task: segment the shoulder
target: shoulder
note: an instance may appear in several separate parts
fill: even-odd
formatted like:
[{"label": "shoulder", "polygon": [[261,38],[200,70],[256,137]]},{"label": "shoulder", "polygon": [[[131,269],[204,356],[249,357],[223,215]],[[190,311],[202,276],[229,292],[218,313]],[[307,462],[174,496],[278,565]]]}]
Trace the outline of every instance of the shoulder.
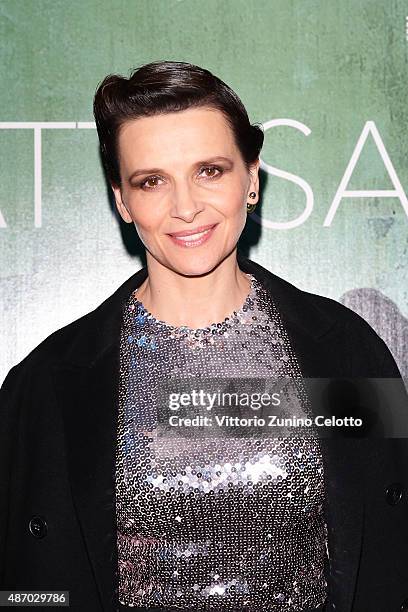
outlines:
[{"label": "shoulder", "polygon": [[384,341],[367,321],[357,313],[334,299],[305,291],[293,286],[293,290],[301,308],[306,307],[315,311],[317,317],[324,317],[331,322],[325,333],[339,339],[341,345],[346,346],[353,372],[361,372],[368,376],[389,377],[401,377],[399,369],[387,345]]},{"label": "shoulder", "polygon": [[276,275],[259,264],[246,258],[240,257],[240,267],[252,273],[262,281],[277,304],[283,319],[292,330],[306,339],[310,338],[317,342],[316,346],[324,344],[331,345],[334,351],[341,354],[343,360],[349,360],[348,370],[354,375],[385,377],[399,377],[400,373],[393,357],[386,344],[367,321],[354,311],[334,299],[303,290],[286,280]]},{"label": "shoulder", "polygon": [[400,377],[400,373],[395,361],[386,343],[366,320],[354,311],[333,299],[300,290],[301,298],[308,301],[316,311],[327,314],[333,321],[332,332],[337,335],[341,334],[349,350],[350,359],[354,366],[359,366],[358,370],[369,372],[371,376],[392,377]]},{"label": "shoulder", "polygon": [[34,377],[41,371],[50,367],[50,365],[60,360],[69,349],[70,346],[75,339],[88,325],[92,318],[94,311],[83,315],[79,318],[57,330],[53,332],[45,338],[22,359],[9,370],[2,384],[2,390],[7,390],[22,384],[28,373]]},{"label": "shoulder", "polygon": [[128,287],[129,279],[93,310],[86,313],[70,323],[53,332],[45,338],[9,371],[3,383],[4,388],[18,384],[24,379],[33,378],[51,369],[56,364],[64,363],[83,364],[91,363],[94,354],[98,351],[104,338],[104,330],[113,328],[113,321],[119,320],[124,296],[129,291]]},{"label": "shoulder", "polygon": [[361,334],[376,335],[373,329],[362,317],[352,310],[334,299],[301,289],[287,280],[275,274],[258,263],[240,255],[239,260],[240,267],[256,276],[264,285],[281,308],[286,317],[294,321],[300,326],[308,326],[311,333],[313,332],[313,324],[318,332],[324,333],[335,325],[361,330]]},{"label": "shoulder", "polygon": [[32,377],[39,373],[49,369],[56,363],[69,363],[75,365],[90,365],[94,358],[115,340],[119,331],[123,307],[131,291],[145,279],[148,271],[144,266],[121,284],[118,288],[93,310],[50,334],[9,371],[3,383],[4,388],[17,384],[28,375]]}]

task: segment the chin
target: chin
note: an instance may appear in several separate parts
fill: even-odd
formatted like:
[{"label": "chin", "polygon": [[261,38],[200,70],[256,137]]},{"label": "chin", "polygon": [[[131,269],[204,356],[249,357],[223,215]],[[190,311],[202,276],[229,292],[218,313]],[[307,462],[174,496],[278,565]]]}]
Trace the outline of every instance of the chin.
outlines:
[{"label": "chin", "polygon": [[205,275],[209,273],[213,270],[215,266],[203,265],[196,265],[198,266],[188,265],[189,266],[183,265],[185,266],[179,266],[175,269],[179,274],[192,277],[197,276],[201,276]]},{"label": "chin", "polygon": [[224,258],[224,256],[220,257],[214,257],[214,254],[209,254],[206,256],[198,257],[184,258],[184,261],[172,262],[171,268],[178,273],[187,276],[198,276],[210,273]]}]

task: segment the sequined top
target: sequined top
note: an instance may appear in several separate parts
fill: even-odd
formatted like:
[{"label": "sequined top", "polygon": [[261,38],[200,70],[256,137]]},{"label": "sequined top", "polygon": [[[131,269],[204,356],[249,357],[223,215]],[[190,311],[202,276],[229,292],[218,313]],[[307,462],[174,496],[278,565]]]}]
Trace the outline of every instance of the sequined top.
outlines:
[{"label": "sequined top", "polygon": [[130,295],[123,313],[120,346],[120,381],[116,470],[116,499],[119,594],[121,604],[145,609],[163,607],[167,610],[191,610],[297,612],[318,606],[326,600],[327,527],[324,518],[324,475],[320,443],[317,436],[244,437],[170,438],[157,436],[157,406],[159,385],[173,376],[271,376],[300,377],[300,369],[277,309],[269,293],[253,275],[248,274],[252,286],[241,308],[222,321],[197,330],[172,326],[155,318],[137,298],[137,289]]}]

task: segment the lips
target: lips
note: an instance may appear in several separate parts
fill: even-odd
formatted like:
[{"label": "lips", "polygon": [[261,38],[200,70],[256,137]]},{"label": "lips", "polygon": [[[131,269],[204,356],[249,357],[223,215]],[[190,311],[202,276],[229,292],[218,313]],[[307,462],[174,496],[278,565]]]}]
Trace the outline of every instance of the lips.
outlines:
[{"label": "lips", "polygon": [[197,236],[207,230],[213,227],[216,224],[206,224],[208,225],[203,225],[196,228],[192,230],[186,230],[178,232],[169,233],[169,235],[178,238],[182,238],[186,236],[190,236],[195,238]]},{"label": "lips", "polygon": [[180,232],[172,234],[168,234],[169,238],[173,241],[173,243],[184,248],[199,247],[210,239],[214,232],[218,224],[207,225],[198,227],[192,230],[187,230]]},{"label": "lips", "polygon": [[177,236],[177,239],[187,243],[190,242],[194,242],[198,240],[202,237],[208,232],[209,232],[209,229],[204,231],[185,236]]}]

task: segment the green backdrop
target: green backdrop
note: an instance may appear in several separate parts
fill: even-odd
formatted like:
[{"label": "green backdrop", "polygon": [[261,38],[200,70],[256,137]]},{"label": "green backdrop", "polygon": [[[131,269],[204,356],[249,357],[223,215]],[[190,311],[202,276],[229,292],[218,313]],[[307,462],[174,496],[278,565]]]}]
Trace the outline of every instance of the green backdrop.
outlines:
[{"label": "green backdrop", "polygon": [[0,2],[0,159],[1,328],[0,379],[47,335],[94,308],[142,265],[135,228],[124,227],[111,205],[100,162],[92,113],[92,100],[97,85],[107,73],[125,74],[146,62],[163,59],[186,61],[206,67],[232,86],[246,105],[251,121],[264,123],[266,134],[262,157],[262,201],[256,216],[249,220],[240,244],[249,257],[303,289],[340,300],[364,316],[388,343],[404,375],[408,376],[408,295],[407,108],[408,4],[401,0],[205,0],[4,0]]}]

